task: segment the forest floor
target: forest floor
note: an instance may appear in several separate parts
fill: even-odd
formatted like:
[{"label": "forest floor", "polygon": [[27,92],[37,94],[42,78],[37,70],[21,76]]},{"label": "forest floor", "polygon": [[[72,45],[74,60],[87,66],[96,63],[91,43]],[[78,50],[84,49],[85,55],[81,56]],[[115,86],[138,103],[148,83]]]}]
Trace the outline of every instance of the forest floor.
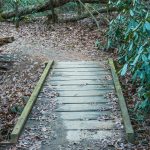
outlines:
[{"label": "forest floor", "polygon": [[106,30],[106,25],[104,26],[102,30],[98,32],[96,28],[89,19],[77,23],[57,24],[49,26],[47,26],[44,22],[46,21],[41,19],[35,21],[31,23],[22,23],[17,31],[12,23],[1,23],[0,28],[1,36],[14,36],[15,40],[13,43],[1,47],[1,52],[2,50],[6,51],[10,51],[14,53],[29,55],[33,57],[37,56],[42,58],[43,60],[50,59],[62,61],[81,60],[104,60],[109,57],[105,52],[98,50],[95,46],[95,44],[96,40],[100,40],[102,45],[104,44],[106,39],[104,36],[104,34]]},{"label": "forest floor", "polygon": [[[2,37],[8,36],[12,36],[16,39],[14,42],[0,47],[0,54],[15,54],[17,61],[13,65],[13,67],[10,71],[1,73],[0,75],[1,81],[0,92],[0,99],[2,106],[0,110],[1,124],[1,128],[0,141],[4,140],[9,138],[9,135],[20,113],[20,105],[22,110],[22,108],[25,104],[41,74],[43,70],[45,61],[50,60],[64,61],[93,60],[101,61],[113,56],[114,54],[103,51],[103,48],[99,49],[95,46],[96,40],[99,40],[101,44],[100,46],[105,44],[106,40],[105,33],[107,29],[107,25],[105,23],[101,24],[101,30],[97,32],[96,26],[94,27],[90,19],[86,19],[80,22],[74,23],[60,24],[52,25],[48,27],[45,23],[45,19],[39,19],[33,22],[25,23],[21,22],[19,29],[17,31],[14,24],[4,22],[0,24],[0,32]],[[142,143],[138,142],[138,146],[133,146],[133,149],[139,148],[140,149],[148,149],[149,146],[147,142],[149,137],[146,135],[140,137],[144,139],[140,142]],[[147,130],[147,124],[144,128],[140,128],[139,132],[145,134],[145,130]],[[29,136],[24,139],[28,141],[21,140],[19,144],[25,143],[30,141]],[[127,145],[120,145],[120,149],[127,149]],[[18,145],[16,145],[11,149],[16,150]],[[147,120],[143,125],[150,123]],[[17,105],[13,105],[16,103],[17,101]],[[1,113],[5,111],[5,114]],[[9,130],[5,130],[9,128]],[[131,148],[131,144],[129,147]]]}]

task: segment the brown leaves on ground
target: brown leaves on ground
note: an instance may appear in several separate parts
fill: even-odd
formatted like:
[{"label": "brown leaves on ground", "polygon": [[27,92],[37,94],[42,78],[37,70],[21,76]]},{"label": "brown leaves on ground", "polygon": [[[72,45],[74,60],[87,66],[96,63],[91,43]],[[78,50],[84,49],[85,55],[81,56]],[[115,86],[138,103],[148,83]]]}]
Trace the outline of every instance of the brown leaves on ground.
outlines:
[{"label": "brown leaves on ground", "polygon": [[87,26],[91,23],[91,19],[87,19],[74,23],[67,23],[51,25],[49,28],[44,22],[45,22],[45,18],[41,18],[33,22],[27,24],[23,23],[20,23],[20,27],[17,32],[13,24],[9,23],[2,23],[0,26],[0,31],[2,34],[2,36],[14,36],[16,40],[12,43],[4,46],[0,49],[5,51],[7,50],[15,52],[20,52],[24,54],[28,54],[34,56],[41,56],[56,60],[65,61],[70,60],[68,61],[79,60],[105,60],[105,58],[110,57],[110,52],[108,57],[107,53],[97,49],[95,45],[96,40],[100,40],[101,46],[103,46],[106,40],[106,38],[104,34],[106,30],[106,25],[102,25],[102,30],[100,31],[97,30],[96,25],[92,27],[92,29]]},{"label": "brown leaves on ground", "polygon": [[0,110],[0,119],[1,117],[0,124],[1,124],[0,131],[0,141],[9,139],[9,136],[15,123],[16,123],[18,117],[21,113],[31,94],[33,89],[41,74],[44,68],[40,60],[36,60],[36,61],[30,57],[24,56],[19,56],[22,57],[15,60],[17,61],[13,63],[13,67],[8,71],[4,72],[0,72],[1,81],[0,90],[0,101],[1,105]]}]

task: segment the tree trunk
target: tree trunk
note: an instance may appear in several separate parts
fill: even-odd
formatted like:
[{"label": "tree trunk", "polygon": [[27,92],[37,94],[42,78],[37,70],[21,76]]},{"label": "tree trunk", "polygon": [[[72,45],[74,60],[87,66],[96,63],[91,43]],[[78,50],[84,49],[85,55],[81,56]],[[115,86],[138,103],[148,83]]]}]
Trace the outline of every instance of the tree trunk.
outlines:
[{"label": "tree trunk", "polygon": [[[50,10],[51,0],[48,0],[50,1],[43,3],[45,4],[41,4],[36,6],[30,6],[26,8],[19,8],[18,13],[18,17],[30,14],[39,12],[43,12],[47,10]],[[67,3],[72,1],[72,0],[53,0],[53,8],[56,8],[61,6]],[[8,19],[16,16],[16,15],[15,11],[11,11],[7,12],[2,12],[0,15],[3,19]],[[102,2],[103,3],[107,3],[107,1],[103,0],[82,0],[83,3],[98,3]],[[78,0],[73,0],[73,3],[74,2],[78,2]]]},{"label": "tree trunk", "polygon": [[55,13],[55,9],[53,5],[54,5],[53,2],[54,4],[54,0],[49,0],[51,1],[50,8],[52,14],[49,14],[48,17],[48,21],[49,23],[52,19],[53,24],[54,23],[58,21],[58,17]]},{"label": "tree trunk", "polygon": [[[100,13],[114,12],[117,11],[117,12],[122,10],[124,8],[122,7],[119,8],[115,7],[110,7],[109,9],[107,8],[102,8],[96,11],[90,12],[94,15],[98,15]],[[80,15],[76,16],[73,17],[60,20],[59,22],[74,22],[78,20],[81,20],[85,18],[87,18],[91,15],[88,13],[83,13],[83,14],[79,16]]]}]

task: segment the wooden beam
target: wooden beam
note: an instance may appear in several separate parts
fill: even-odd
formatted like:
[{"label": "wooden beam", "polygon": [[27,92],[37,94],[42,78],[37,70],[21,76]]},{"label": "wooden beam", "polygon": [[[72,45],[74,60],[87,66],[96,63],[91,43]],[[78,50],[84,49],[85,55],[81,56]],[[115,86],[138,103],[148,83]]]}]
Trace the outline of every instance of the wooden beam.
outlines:
[{"label": "wooden beam", "polygon": [[34,104],[35,103],[39,93],[46,78],[52,66],[53,62],[54,61],[50,61],[47,65],[42,74],[38,82],[33,91],[33,92],[26,105],[24,108],[24,109],[20,117],[19,117],[17,122],[11,134],[11,137],[10,142],[12,143],[16,143],[22,130],[27,119],[29,114],[30,114],[32,108]]},{"label": "wooden beam", "polygon": [[114,64],[113,59],[109,59],[109,65],[110,65],[113,78],[115,86],[116,92],[118,97],[119,103],[121,110],[122,115],[124,123],[126,135],[127,140],[132,143],[134,143],[134,132],[130,119],[128,112],[127,106],[122,92],[121,85],[120,85],[118,77],[116,71]]}]

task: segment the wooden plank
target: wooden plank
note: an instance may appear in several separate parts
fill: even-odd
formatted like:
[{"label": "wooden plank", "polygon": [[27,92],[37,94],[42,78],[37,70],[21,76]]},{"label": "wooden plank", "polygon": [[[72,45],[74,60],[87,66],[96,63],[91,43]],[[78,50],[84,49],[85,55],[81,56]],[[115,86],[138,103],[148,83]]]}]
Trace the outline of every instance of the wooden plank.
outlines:
[{"label": "wooden plank", "polygon": [[93,90],[89,91],[68,91],[70,92],[66,91],[59,91],[58,93],[60,98],[61,97],[79,97],[84,96],[82,97],[87,96],[103,96],[110,93],[115,92],[112,90]]},{"label": "wooden plank", "polygon": [[97,72],[52,72],[51,74],[54,76],[96,76],[105,75],[109,75],[112,73],[109,71],[99,71]]},{"label": "wooden plank", "polygon": [[56,72],[74,72],[72,73],[77,72],[95,72],[106,71],[110,71],[108,69],[102,68],[70,68],[58,69],[54,68],[53,71]]},{"label": "wooden plank", "polygon": [[55,62],[54,65],[88,65],[86,64],[90,65],[97,64],[97,65],[102,64],[108,64],[108,62],[106,61],[98,61],[100,62],[96,61],[76,61],[72,62],[68,61],[70,62]]},{"label": "wooden plank", "polygon": [[105,80],[94,80],[96,81],[90,80],[75,80],[77,81],[74,80],[72,81],[50,81],[50,84],[53,85],[96,85],[107,84],[112,85],[113,83],[113,81]]},{"label": "wooden plank", "polygon": [[102,75],[100,76],[55,76],[57,77],[54,76],[50,78],[46,78],[49,80],[54,81],[61,81],[76,80],[112,80],[112,79],[111,75]]},{"label": "wooden plank", "polygon": [[[56,97],[55,100],[56,100],[58,104],[91,104],[104,103],[108,103],[112,100],[108,100],[110,99],[105,97],[106,96],[94,96],[88,97],[90,96],[86,97],[85,96],[83,97]],[[45,100],[45,102],[50,101],[50,98],[46,97],[45,96],[43,93],[40,93],[38,97],[39,98],[44,102]]]},{"label": "wooden plank", "polygon": [[76,120],[70,121],[66,120],[68,121],[63,121],[63,123],[66,128],[66,129],[71,130],[88,130],[92,129],[97,130],[109,130],[114,129],[115,125],[115,124],[112,120],[108,120],[100,121],[96,120],[80,121]]},{"label": "wooden plank", "polygon": [[[114,131],[112,130],[97,130],[97,131],[95,130],[92,132],[88,130],[69,130],[67,131],[67,135],[66,137],[68,141],[73,142],[78,142],[86,139],[87,140],[97,140],[99,141],[104,139],[111,138],[113,137],[114,133]],[[115,132],[116,133],[119,135],[119,133],[120,132],[116,131]],[[117,137],[119,138],[119,136]]]},{"label": "wooden plank", "polygon": [[107,103],[110,101],[107,99],[103,97],[105,96],[95,96],[93,97],[58,97],[56,98],[57,102],[57,103],[64,104],[81,104],[86,103],[84,104],[91,103],[89,104],[94,103]]},{"label": "wooden plank", "polygon": [[[95,90],[108,89],[106,90],[113,89],[114,89],[114,85],[110,85],[106,84],[107,85],[103,84],[105,85],[101,84],[103,85],[68,85],[64,86],[66,85],[63,86],[59,85],[61,86],[57,85],[52,87],[52,90],[63,91],[82,91],[83,90],[84,91]],[[51,85],[48,85],[51,83],[47,84],[49,83],[46,83],[47,86],[51,88]]]},{"label": "wooden plank", "polygon": [[103,64],[72,64],[74,65],[70,64],[71,65],[65,64],[61,64],[57,65],[54,65],[53,68],[61,69],[64,68],[97,68],[104,67],[107,65]]},{"label": "wooden plank", "polygon": [[106,110],[111,110],[111,108],[110,104],[63,104],[59,105],[57,109],[54,111],[59,112],[71,112],[78,111],[76,112],[80,111],[82,112],[85,111],[102,111],[100,110],[104,111],[102,110],[108,111]]},{"label": "wooden plank", "polygon": [[11,134],[11,142],[13,143],[17,142],[17,140],[25,123],[32,108],[34,104],[35,103],[39,93],[46,78],[53,63],[53,61],[50,61],[47,65],[42,74],[38,82],[33,91],[31,96],[28,101],[21,115],[18,119],[18,120]]},{"label": "wooden plank", "polygon": [[126,135],[128,141],[132,143],[133,143],[135,138],[134,136],[134,132],[130,119],[128,112],[128,111],[124,97],[122,91],[119,81],[116,71],[114,64],[112,59],[109,59],[109,63],[110,65],[113,78],[117,94],[119,101],[119,103],[121,110],[124,123]]},{"label": "wooden plank", "polygon": [[59,113],[60,117],[64,120],[96,120],[99,118],[97,117],[107,116],[111,116],[111,112],[109,111],[104,111],[100,112],[61,112]]}]

